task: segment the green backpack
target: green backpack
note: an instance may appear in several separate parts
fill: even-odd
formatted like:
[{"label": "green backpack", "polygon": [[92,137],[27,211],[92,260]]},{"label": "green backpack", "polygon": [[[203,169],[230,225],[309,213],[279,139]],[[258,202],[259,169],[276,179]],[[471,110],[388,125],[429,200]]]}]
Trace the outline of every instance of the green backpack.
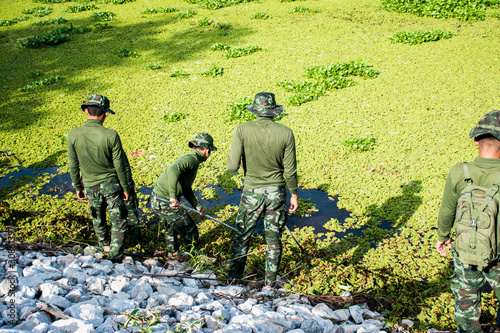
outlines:
[{"label": "green backpack", "polygon": [[499,205],[500,197],[499,192],[500,174],[491,188],[474,185],[466,162],[463,164],[465,179],[467,185],[462,192],[458,202],[455,218],[456,232],[456,238],[454,242],[454,248],[460,261],[466,265],[476,265],[481,268],[487,267],[490,263],[498,259],[500,246],[500,226],[497,222],[499,218]]}]

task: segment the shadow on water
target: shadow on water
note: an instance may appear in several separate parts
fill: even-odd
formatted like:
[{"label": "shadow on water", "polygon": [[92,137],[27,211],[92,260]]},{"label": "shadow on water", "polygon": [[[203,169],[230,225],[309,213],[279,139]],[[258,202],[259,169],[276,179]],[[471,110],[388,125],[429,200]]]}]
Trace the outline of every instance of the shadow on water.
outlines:
[{"label": "shadow on water", "polygon": [[[323,191],[312,189],[307,190],[300,188],[298,190],[298,197],[304,199],[310,199],[307,202],[314,205],[317,210],[310,213],[303,217],[295,215],[289,216],[287,226],[292,230],[296,228],[310,227],[314,227],[316,233],[326,233],[330,231],[324,228],[324,224],[333,218],[338,220],[341,225],[345,223],[345,220],[351,216],[350,212],[343,209],[339,209],[337,205],[338,199],[329,195]],[[60,198],[69,192],[74,192],[69,174],[70,173],[58,174],[58,167],[51,167],[41,170],[26,168],[19,168],[8,170],[8,173],[0,177],[0,200],[9,198],[18,192],[13,180],[34,181],[36,177],[48,176],[48,182],[42,186],[38,193],[50,195]],[[238,206],[242,192],[237,190],[232,194],[224,193],[221,187],[216,185],[208,185],[217,191],[217,200],[212,199],[208,200],[204,199],[200,191],[197,191],[196,195],[200,200],[201,205],[210,209],[222,205]],[[362,236],[364,230],[371,227],[369,225],[351,229],[348,229],[344,232],[337,232],[336,237],[341,238],[347,235]],[[138,189],[138,193],[142,193],[146,197],[140,200],[146,201],[153,188],[143,186]],[[263,219],[260,218],[254,233],[263,235]],[[396,228],[393,224],[381,221],[379,228],[386,229]],[[367,212],[375,216],[379,215],[373,207]],[[189,205],[183,197],[183,203]],[[382,210],[387,208],[380,207]],[[289,192],[287,197],[290,198]]]}]

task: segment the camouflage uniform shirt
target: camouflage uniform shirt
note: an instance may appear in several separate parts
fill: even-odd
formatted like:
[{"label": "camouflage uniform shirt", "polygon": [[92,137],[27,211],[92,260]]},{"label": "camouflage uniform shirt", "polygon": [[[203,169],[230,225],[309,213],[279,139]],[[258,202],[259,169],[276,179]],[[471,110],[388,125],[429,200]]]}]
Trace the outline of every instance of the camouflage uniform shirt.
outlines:
[{"label": "camouflage uniform shirt", "polygon": [[[451,238],[451,233],[454,223],[456,208],[460,196],[462,191],[466,186],[462,163],[452,167],[447,177],[442,201],[438,218],[438,241],[444,242]],[[474,161],[468,164],[471,176],[474,181],[474,185],[487,187],[491,187],[500,173],[500,160],[488,158],[476,157]]]},{"label": "camouflage uniform shirt", "polygon": [[[126,170],[127,166],[127,158],[122,146],[120,138],[116,131],[103,127],[102,122],[95,119],[88,119],[84,125],[70,131],[67,138],[67,145],[69,165],[69,169],[72,181],[76,190],[82,190],[84,185],[90,187],[109,182],[119,182],[125,192],[129,192],[129,183]],[[83,179],[80,179],[80,171]]]},{"label": "camouflage uniform shirt", "polygon": [[154,194],[165,199],[175,198],[180,200],[181,195],[185,197],[188,202],[197,210],[203,209],[191,188],[196,177],[199,164],[205,161],[203,154],[197,150],[193,149],[191,152],[182,156],[168,167],[160,176],[155,184],[153,191]]},{"label": "camouflage uniform shirt", "polygon": [[291,194],[297,194],[297,174],[295,140],[292,130],[281,124],[274,122],[272,118],[268,117],[258,117],[256,121],[248,122],[242,124],[237,127],[234,133],[230,151],[227,158],[227,167],[230,172],[234,172],[238,170],[241,161],[245,175],[245,189],[251,189],[270,186],[285,186],[285,178]]}]

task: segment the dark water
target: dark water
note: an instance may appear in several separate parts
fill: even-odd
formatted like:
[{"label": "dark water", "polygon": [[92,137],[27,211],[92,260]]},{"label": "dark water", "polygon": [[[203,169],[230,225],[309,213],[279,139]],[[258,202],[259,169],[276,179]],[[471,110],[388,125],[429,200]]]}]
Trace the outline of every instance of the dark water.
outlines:
[{"label": "dark water", "polygon": [[[330,231],[323,227],[325,223],[334,218],[338,220],[340,224],[343,224],[346,218],[350,217],[350,212],[337,207],[337,199],[320,190],[305,190],[299,187],[298,192],[298,197],[304,199],[310,199],[307,203],[313,203],[318,211],[310,213],[308,217],[301,217],[294,215],[289,216],[287,225],[290,230],[297,228],[307,227],[314,227],[316,233],[324,233]],[[60,175],[57,173],[58,167],[50,167],[40,171],[35,169],[20,169],[0,178],[0,198],[7,198],[17,191],[12,186],[14,179],[19,179],[23,176],[28,176],[35,177],[38,175],[46,173],[54,176],[49,183],[43,186],[39,193],[42,194],[49,194],[55,196],[61,196],[68,192],[74,192],[69,173]],[[223,193],[222,188],[214,185],[209,186],[217,190],[217,195],[222,199],[216,200],[204,200],[199,190],[196,194],[200,201],[201,205],[208,208],[226,204],[234,206],[238,206],[240,200],[241,192],[236,189],[233,194]],[[348,230],[344,233],[336,233],[336,237],[340,238],[348,234],[353,234],[360,237],[365,227],[358,229],[352,229]],[[148,196],[151,192],[151,188],[143,186],[137,191]],[[254,233],[261,233],[263,228],[263,223],[261,218]],[[382,222],[382,229],[391,229],[392,225],[386,222]]]}]

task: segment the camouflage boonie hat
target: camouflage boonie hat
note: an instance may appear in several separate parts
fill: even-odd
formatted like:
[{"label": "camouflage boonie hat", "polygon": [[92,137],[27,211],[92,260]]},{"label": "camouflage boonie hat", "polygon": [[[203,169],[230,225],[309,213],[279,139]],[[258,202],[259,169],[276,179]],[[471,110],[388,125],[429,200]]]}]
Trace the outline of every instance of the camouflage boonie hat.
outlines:
[{"label": "camouflage boonie hat", "polygon": [[116,113],[109,109],[110,105],[108,98],[102,95],[96,94],[91,94],[89,98],[88,102],[85,103],[81,105],[82,110],[83,110],[88,106],[97,106],[101,107],[101,109],[107,113],[114,114]]},{"label": "camouflage boonie hat", "polygon": [[254,100],[253,105],[247,107],[247,110],[259,117],[273,117],[278,115],[283,112],[283,106],[279,105],[276,105],[275,97],[273,93],[261,92],[256,95]]},{"label": "camouflage boonie hat", "polygon": [[481,135],[488,134],[493,135],[496,139],[500,141],[500,111],[494,110],[483,116],[476,126],[471,131],[468,138],[474,138]]},{"label": "camouflage boonie hat", "polygon": [[213,144],[213,138],[207,133],[201,133],[197,134],[195,139],[194,141],[190,141],[188,145],[191,149],[194,146],[198,146],[207,149],[211,151],[216,151],[217,149]]}]

